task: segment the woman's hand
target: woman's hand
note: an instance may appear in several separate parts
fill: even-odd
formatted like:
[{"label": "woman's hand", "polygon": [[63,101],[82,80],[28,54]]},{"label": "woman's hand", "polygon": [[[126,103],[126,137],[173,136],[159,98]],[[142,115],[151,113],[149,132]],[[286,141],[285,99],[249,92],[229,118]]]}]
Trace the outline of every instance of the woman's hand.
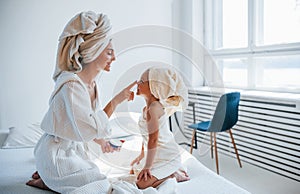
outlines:
[{"label": "woman's hand", "polygon": [[107,104],[103,110],[107,115],[109,117],[111,116],[117,106],[118,105],[122,102],[127,99],[129,101],[134,99],[134,92],[132,91],[131,90],[133,86],[137,84],[137,81],[135,81],[132,83],[124,89],[118,94]]},{"label": "woman's hand", "polygon": [[120,104],[122,102],[127,99],[128,101],[132,101],[134,98],[134,93],[135,92],[131,91],[132,87],[136,85],[137,83],[137,81],[134,81],[134,82],[130,84],[130,85],[125,88],[113,98],[113,100],[116,104]]},{"label": "woman's hand", "polygon": [[107,141],[103,139],[94,139],[95,142],[100,145],[103,153],[111,153],[115,151],[120,151],[120,148],[114,148],[110,145],[109,141]]},{"label": "woman's hand", "polygon": [[139,174],[137,178],[138,181],[142,180],[143,178],[145,182],[146,181],[147,181],[148,176],[149,178],[153,178],[152,177],[150,170],[151,169],[145,168],[139,173]]}]

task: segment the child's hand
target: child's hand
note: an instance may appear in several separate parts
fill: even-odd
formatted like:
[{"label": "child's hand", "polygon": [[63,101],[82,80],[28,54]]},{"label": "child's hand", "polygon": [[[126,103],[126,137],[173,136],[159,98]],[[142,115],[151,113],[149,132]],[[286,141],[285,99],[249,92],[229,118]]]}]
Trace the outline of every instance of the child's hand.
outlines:
[{"label": "child's hand", "polygon": [[150,170],[151,169],[148,169],[144,168],[139,174],[137,178],[138,182],[139,181],[143,179],[145,180],[143,181],[147,181],[148,176],[151,180],[152,176]]},{"label": "child's hand", "polygon": [[130,165],[133,166],[135,164],[137,164],[137,166],[144,157],[144,152],[141,152],[141,153],[137,158],[132,161]]}]

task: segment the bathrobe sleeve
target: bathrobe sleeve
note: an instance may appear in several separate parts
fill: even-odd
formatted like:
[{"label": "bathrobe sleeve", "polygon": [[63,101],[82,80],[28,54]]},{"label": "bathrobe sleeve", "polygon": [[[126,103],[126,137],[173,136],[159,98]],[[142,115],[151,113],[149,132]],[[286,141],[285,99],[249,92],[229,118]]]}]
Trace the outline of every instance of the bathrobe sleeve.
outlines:
[{"label": "bathrobe sleeve", "polygon": [[109,136],[111,130],[109,124],[108,118],[106,114],[103,110],[99,110],[95,112],[92,108],[89,94],[81,83],[77,81],[70,81],[63,84],[59,90],[51,100],[49,109],[44,118],[41,124],[41,128],[50,134],[65,139],[76,141],[80,141],[87,142],[92,140],[96,138],[105,138]]}]

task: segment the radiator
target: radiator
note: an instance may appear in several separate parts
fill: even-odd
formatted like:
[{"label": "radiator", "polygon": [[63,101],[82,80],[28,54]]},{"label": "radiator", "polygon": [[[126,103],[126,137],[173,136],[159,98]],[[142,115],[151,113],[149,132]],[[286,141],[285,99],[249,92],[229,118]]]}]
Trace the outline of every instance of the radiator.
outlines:
[{"label": "radiator", "polygon": [[[256,166],[295,180],[300,182],[300,111],[296,101],[279,99],[269,97],[261,98],[250,95],[245,92],[241,92],[241,98],[239,108],[239,118],[237,123],[232,130],[233,134],[241,160]],[[196,122],[210,120],[214,112],[215,107],[219,99],[220,94],[212,92],[206,89],[194,89],[189,91],[189,101],[195,103],[195,116]],[[220,153],[235,157],[234,150],[228,133],[224,132],[217,135],[218,149]],[[184,135],[191,140],[192,133],[192,129],[188,128],[189,124],[193,123],[193,108],[189,106],[187,110],[184,114]],[[202,143],[209,145],[209,136],[204,132],[197,131],[198,145]]]}]

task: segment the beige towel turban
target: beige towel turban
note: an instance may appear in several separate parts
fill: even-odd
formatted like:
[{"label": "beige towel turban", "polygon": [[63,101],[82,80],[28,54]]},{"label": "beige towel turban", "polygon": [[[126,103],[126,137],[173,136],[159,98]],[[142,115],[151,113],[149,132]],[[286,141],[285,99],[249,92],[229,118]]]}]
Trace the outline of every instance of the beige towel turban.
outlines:
[{"label": "beige towel turban", "polygon": [[164,107],[168,116],[172,115],[175,112],[179,110],[182,111],[187,107],[188,103],[188,93],[187,88],[184,83],[182,77],[174,70],[166,68],[150,68],[149,71],[149,84],[151,93],[157,98],[158,98],[161,103]]},{"label": "beige towel turban", "polygon": [[55,81],[62,71],[80,72],[82,69],[82,64],[85,64],[91,62],[96,59],[109,43],[110,39],[109,37],[111,29],[111,25],[109,20],[107,16],[103,14],[97,14],[91,11],[80,13],[73,17],[65,27],[59,39],[55,72],[54,73],[53,78]]}]

